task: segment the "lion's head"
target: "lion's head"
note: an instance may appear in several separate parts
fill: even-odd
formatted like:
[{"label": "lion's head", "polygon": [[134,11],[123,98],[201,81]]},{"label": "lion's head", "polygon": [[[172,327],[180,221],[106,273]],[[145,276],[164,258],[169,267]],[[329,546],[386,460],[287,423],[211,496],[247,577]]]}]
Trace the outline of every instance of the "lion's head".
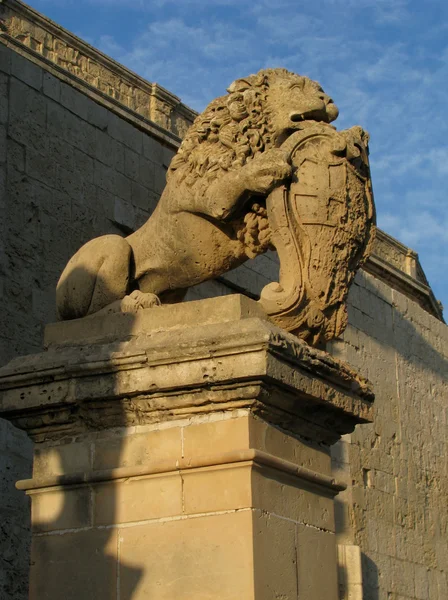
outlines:
[{"label": "lion's head", "polygon": [[176,155],[171,162],[168,173],[168,180],[175,172],[180,180],[192,186],[199,178],[204,183],[215,178],[219,173],[239,168],[259,153],[281,144],[292,132],[302,127],[304,122],[311,121],[331,122],[338,117],[338,110],[330,97],[325,94],[319,84],[306,77],[295,74],[283,69],[267,69],[246,78],[237,80],[229,86],[227,95],[216,99],[198,116],[186,135]]}]

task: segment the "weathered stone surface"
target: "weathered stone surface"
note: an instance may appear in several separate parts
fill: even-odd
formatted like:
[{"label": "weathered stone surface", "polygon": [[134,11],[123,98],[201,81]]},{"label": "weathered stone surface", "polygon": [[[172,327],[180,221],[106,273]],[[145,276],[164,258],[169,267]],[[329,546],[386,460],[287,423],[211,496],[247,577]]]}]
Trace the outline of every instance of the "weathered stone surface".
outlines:
[{"label": "weathered stone surface", "polygon": [[[167,183],[156,210],[148,221],[125,240],[115,236],[104,236],[90,241],[73,256],[60,278],[57,288],[57,306],[60,319],[80,318],[102,310],[132,312],[159,304],[159,300],[171,302],[181,299],[189,287],[221,275],[271,248],[278,248],[281,265],[280,283],[268,286],[262,293],[261,302],[273,321],[312,343],[339,335],[346,325],[345,298],[357,268],[369,253],[374,217],[367,153],[367,135],[359,128],[339,133],[328,124],[338,116],[337,108],[316,82],[280,69],[271,69],[234,82],[228,89],[229,94],[212,102],[193,124],[168,169]],[[279,185],[292,181],[291,185],[277,194],[273,192]],[[118,184],[107,177],[112,189]]]},{"label": "weathered stone surface", "polygon": [[90,600],[102,598],[110,600],[119,600],[116,594],[117,586],[117,571],[119,567],[121,577],[134,575],[134,586],[138,580],[138,570],[134,569],[127,570],[125,564],[117,564],[118,530],[102,530],[92,530],[68,531],[61,535],[34,537],[32,551],[33,563],[30,580],[30,599],[53,599],[60,598],[63,589],[63,597],[69,600],[76,600],[82,597]]},{"label": "weathered stone surface", "polygon": [[[259,318],[259,304],[244,297],[228,297],[147,310],[148,319],[143,316],[133,323],[129,315],[115,314],[104,316],[99,315],[80,320],[80,332],[70,343],[70,331],[77,325],[63,323],[51,328],[50,338],[63,344],[50,344],[47,352],[14,361],[0,371],[1,411],[36,439],[74,434],[95,427],[109,427],[140,424],[192,414],[251,405],[256,413],[267,414],[286,430],[294,430],[301,418],[306,418],[305,430],[309,429],[316,440],[334,441],[340,435],[352,430],[356,422],[371,420],[373,394],[366,380],[326,354]],[[307,397],[322,398],[317,404],[309,406]],[[158,310],[161,315],[160,323],[152,317]]]},{"label": "weathered stone surface", "polygon": [[22,493],[15,488],[16,480],[31,476],[33,450],[31,442],[24,432],[18,430],[9,423],[0,418],[0,570],[0,598],[15,600],[28,598],[29,564],[29,554],[31,542],[31,535],[29,529],[29,499],[24,497]]},{"label": "weathered stone surface", "polygon": [[135,314],[123,313],[116,313],[101,315],[95,315],[86,319],[80,319],[48,324],[45,329],[44,345],[46,347],[92,343],[121,341],[131,336],[145,335],[156,332],[184,329],[197,325],[209,325],[230,322],[253,317],[266,318],[263,308],[257,303],[243,295],[232,295],[227,297],[210,298],[205,301],[190,302],[182,304],[161,306],[153,310],[143,310]]},{"label": "weathered stone surface", "polygon": [[448,594],[446,552],[440,550],[446,546],[448,515],[446,502],[448,475],[444,458],[447,453],[446,419],[448,392],[448,328],[412,301],[368,273],[360,273],[350,293],[349,325],[341,341],[332,343],[331,352],[367,375],[381,393],[376,396],[375,423],[358,429],[334,447],[333,475],[349,484],[349,488],[338,496],[336,515],[339,542],[359,549],[358,568],[351,558],[356,550],[351,549],[341,554],[341,566],[345,565],[346,572],[341,582],[348,597],[370,597],[379,597],[443,600]]}]

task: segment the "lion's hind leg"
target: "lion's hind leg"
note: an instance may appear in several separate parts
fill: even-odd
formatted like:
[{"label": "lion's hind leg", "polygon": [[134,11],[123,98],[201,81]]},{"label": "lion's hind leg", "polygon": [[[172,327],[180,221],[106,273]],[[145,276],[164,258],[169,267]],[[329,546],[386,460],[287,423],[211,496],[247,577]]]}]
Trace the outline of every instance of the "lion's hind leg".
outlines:
[{"label": "lion's hind leg", "polygon": [[90,241],[79,250],[68,263],[62,274],[57,286],[56,294],[58,317],[62,319],[69,319],[80,318],[97,312],[107,306],[125,297],[129,289],[130,264],[132,249],[126,240],[116,235],[106,235]]}]

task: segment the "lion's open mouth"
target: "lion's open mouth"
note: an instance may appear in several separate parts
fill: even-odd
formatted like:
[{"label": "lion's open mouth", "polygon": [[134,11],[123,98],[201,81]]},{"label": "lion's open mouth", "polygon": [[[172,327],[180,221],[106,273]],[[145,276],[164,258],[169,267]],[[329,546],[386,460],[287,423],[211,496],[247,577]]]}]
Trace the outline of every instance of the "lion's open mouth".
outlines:
[{"label": "lion's open mouth", "polygon": [[291,114],[290,115],[290,120],[293,122],[299,122],[304,120],[304,115],[302,114],[297,113],[293,113]]},{"label": "lion's open mouth", "polygon": [[310,111],[306,113],[296,113],[294,112],[290,114],[290,119],[293,123],[297,123],[306,121],[323,122],[329,122],[327,115],[320,110],[316,110],[314,111]]}]

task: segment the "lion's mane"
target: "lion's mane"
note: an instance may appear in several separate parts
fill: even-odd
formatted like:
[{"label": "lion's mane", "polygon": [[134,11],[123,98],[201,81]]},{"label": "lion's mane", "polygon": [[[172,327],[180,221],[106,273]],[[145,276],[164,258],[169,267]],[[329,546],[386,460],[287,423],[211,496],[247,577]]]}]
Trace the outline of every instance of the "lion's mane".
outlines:
[{"label": "lion's mane", "polygon": [[246,78],[237,80],[228,88],[228,94],[213,100],[196,119],[186,135],[176,155],[171,162],[168,173],[168,181],[173,174],[177,172],[178,182],[183,181],[190,187],[200,179],[205,185],[222,172],[238,169],[259,153],[269,149],[273,146],[273,133],[271,129],[268,96],[270,84],[274,78],[290,79],[295,81],[304,79],[284,69],[267,69]]}]

